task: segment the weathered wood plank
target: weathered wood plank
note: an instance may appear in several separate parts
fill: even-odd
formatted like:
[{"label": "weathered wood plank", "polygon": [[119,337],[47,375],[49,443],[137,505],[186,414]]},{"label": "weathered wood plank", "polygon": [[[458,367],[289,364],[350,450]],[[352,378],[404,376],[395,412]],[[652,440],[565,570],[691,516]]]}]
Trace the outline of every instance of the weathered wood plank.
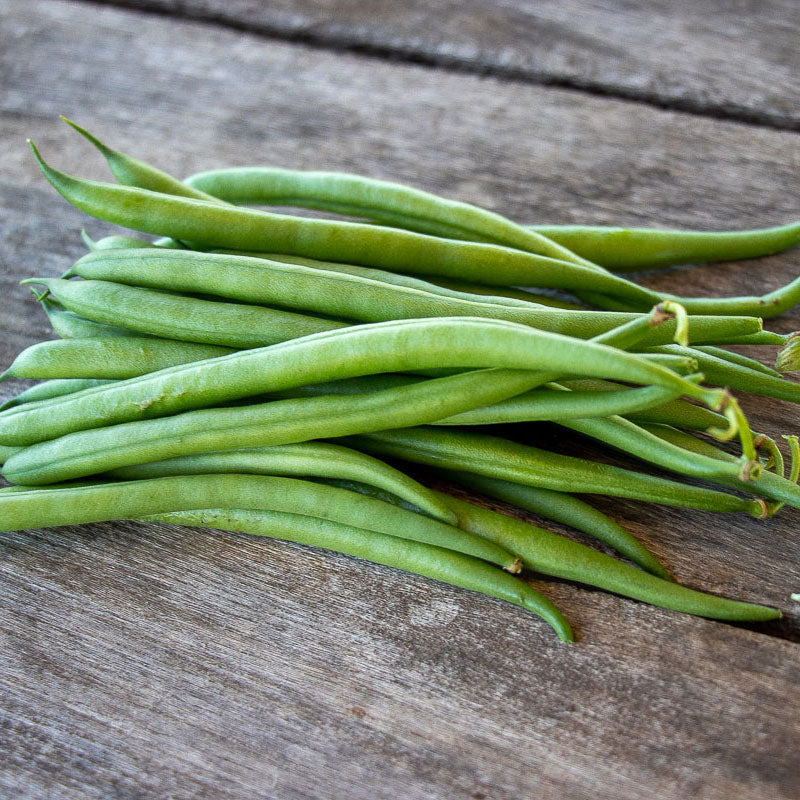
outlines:
[{"label": "weathered wood plank", "polygon": [[18,609],[17,618],[3,621],[4,763],[0,784],[8,797],[279,798],[506,798],[536,796],[547,798],[794,797],[798,786],[794,754],[799,721],[791,699],[799,677],[795,645],[712,623],[660,613],[607,596],[556,589],[591,625],[578,647],[559,646],[530,616],[500,604],[355,561],[245,537],[118,524],[4,536],[3,606]]},{"label": "weathered wood plank", "polygon": [[341,49],[345,49],[507,77],[534,83],[575,88],[698,113],[800,130],[800,85],[796,79],[800,64],[797,43],[800,33],[800,14],[793,0],[731,2],[724,0],[635,3],[612,0],[602,2],[549,0],[533,3],[524,0],[485,2],[474,0],[430,4],[420,0],[400,4],[386,0],[370,3],[368,12],[359,0],[318,3],[308,0],[284,0],[267,3],[251,0],[110,0],[110,4],[153,10],[186,18],[219,22],[239,29]]},{"label": "weathered wood plank", "polygon": [[[797,645],[747,630],[672,614],[562,583],[539,583],[574,619],[581,644],[561,647],[536,619],[502,604],[349,559],[251,538],[117,523],[5,535],[0,539],[3,727],[0,785],[8,797],[188,798],[439,797],[791,798],[800,791],[794,746],[800,723],[792,698],[798,679]],[[180,174],[221,164],[256,162],[348,169],[405,180],[527,219],[661,221],[673,224],[744,225],[792,218],[797,212],[796,136],[693,118],[623,103],[287,46],[202,26],[73,4],[9,2],[0,50],[0,135],[6,155],[0,192],[5,338],[0,345],[4,365],[20,347],[47,335],[42,319],[15,280],[32,272],[58,273],[81,248],[76,233],[87,222],[44,186],[23,145],[32,134],[54,164],[92,177],[105,174],[98,158],[55,117],[64,112],[125,148]],[[617,501],[606,503],[692,585],[783,605],[798,583],[798,555],[793,511],[768,523],[659,510]],[[777,283],[796,273],[796,253],[767,262],[686,273],[680,279],[687,292],[716,279],[716,290],[751,291],[760,284],[756,266]],[[752,407],[755,426],[776,433],[798,416],[794,406],[760,402]],[[785,636],[798,630],[798,612],[790,608]],[[796,314],[781,323],[788,330],[800,321]]]}]

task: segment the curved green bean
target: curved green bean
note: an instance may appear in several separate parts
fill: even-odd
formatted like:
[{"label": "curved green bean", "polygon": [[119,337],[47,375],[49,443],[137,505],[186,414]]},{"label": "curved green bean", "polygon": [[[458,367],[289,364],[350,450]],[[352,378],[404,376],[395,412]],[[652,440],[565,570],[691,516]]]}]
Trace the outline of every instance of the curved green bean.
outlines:
[{"label": "curved green bean", "polygon": [[280,446],[256,447],[176,457],[163,461],[140,464],[108,471],[109,477],[120,480],[127,480],[180,475],[223,473],[277,475],[292,477],[325,477],[356,481],[376,486],[402,498],[429,515],[451,524],[455,522],[455,515],[431,491],[403,473],[373,457],[336,444],[316,442],[304,442]]},{"label": "curved green bean", "polygon": [[755,371],[776,377],[780,377],[780,372],[777,370],[765,365],[753,358],[715,346],[697,345],[692,348],[704,353]]},{"label": "curved green bean", "polygon": [[737,231],[703,231],[573,225],[535,225],[530,228],[593,262],[616,272],[625,272],[684,264],[729,261],[766,256],[781,252],[800,243],[800,221],[769,228]]},{"label": "curved green bean", "polygon": [[762,500],[740,497],[709,489],[684,484],[582,459],[562,455],[492,436],[457,430],[419,427],[414,429],[394,430],[348,437],[344,441],[347,445],[381,457],[396,458],[446,469],[464,471],[521,484],[558,491],[616,496],[681,507],[724,512],[745,512],[757,518],[763,517],[767,506]]},{"label": "curved green bean", "polygon": [[96,379],[52,379],[30,387],[17,395],[7,400],[0,405],[0,411],[32,402],[51,399],[74,393],[83,389],[106,384],[109,381]]},{"label": "curved green bean", "polygon": [[603,513],[568,493],[528,486],[466,472],[444,470],[444,476],[469,488],[579,530],[603,542],[634,563],[651,573],[666,580],[673,580],[668,572],[655,556],[634,536]]},{"label": "curved green bean", "polygon": [[[636,422],[660,423],[688,429],[705,430],[712,428],[723,428],[726,423],[725,417],[704,407],[682,400],[674,400],[636,412],[623,415]],[[617,383],[594,379],[571,379],[559,381],[565,386],[574,391],[618,391],[623,390],[623,386]]]},{"label": "curved green bean", "polygon": [[732,457],[730,461],[721,457],[702,454],[695,449],[690,450],[677,446],[654,435],[630,421],[619,417],[612,417],[604,419],[575,419],[558,421],[560,425],[592,437],[641,459],[681,474],[714,482],[727,487],[749,492],[800,508],[800,490],[795,484],[767,471],[760,471],[755,475],[748,471],[743,473],[743,466],[740,459]]},{"label": "curved green bean", "polygon": [[435,425],[490,425],[549,420],[553,421],[621,415],[657,406],[678,396],[677,391],[654,386],[608,392],[604,391],[568,391],[558,384],[547,384],[552,388],[532,390],[489,406],[485,406],[435,421]]},{"label": "curved green bean", "polygon": [[560,611],[547,599],[524,582],[475,558],[436,546],[370,531],[315,517],[277,512],[226,508],[175,512],[144,517],[144,521],[156,521],[196,527],[212,528],[280,539],[327,549],[420,575],[514,603],[540,616],[552,627],[562,641],[573,642],[572,630]]},{"label": "curved green bean", "polygon": [[50,293],[62,306],[84,318],[109,325],[119,325],[130,330],[169,339],[235,348],[261,347],[314,333],[346,327],[348,323],[323,319],[270,308],[167,294],[155,290],[96,280],[78,281],[53,278],[36,278],[25,282],[45,285]]},{"label": "curved green bean", "polygon": [[46,178],[63,197],[85,213],[130,228],[158,235],[165,235],[209,249],[225,249],[277,252],[376,267],[393,271],[439,275],[498,285],[535,285],[540,287],[597,291],[650,307],[660,300],[657,294],[628,281],[590,267],[497,245],[445,239],[403,230],[360,223],[291,216],[224,205],[124,186],[75,178],[49,167],[31,142],[34,154]]},{"label": "curved green bean", "polygon": [[[258,258],[225,254],[199,253],[154,248],[141,250],[114,250],[92,253],[80,259],[67,274],[83,276],[89,285],[50,282],[46,284],[59,301],[86,316],[97,315],[96,309],[82,309],[77,298],[99,290],[107,283],[202,293],[251,303],[305,310],[338,318],[369,322],[428,317],[465,316],[501,319],[579,338],[590,338],[634,319],[636,315],[585,311],[571,311],[522,305],[513,307],[494,303],[472,301],[452,296],[440,296],[412,286],[390,284],[364,276]],[[689,321],[689,330],[694,341],[709,341],[735,330],[724,319],[700,317]],[[675,326],[666,324],[653,330],[646,342],[671,341]],[[298,326],[293,318],[279,316],[287,312],[269,311],[278,317],[272,327],[282,329]],[[226,331],[224,341],[216,330],[213,343],[224,344],[241,340],[242,333]],[[304,333],[313,332],[307,328],[322,329],[317,318],[301,317]],[[740,331],[751,329],[751,323],[743,318],[735,324]],[[138,330],[146,329],[138,318],[134,323],[126,320],[125,324]],[[115,288],[117,305],[123,307],[124,291]],[[266,340],[253,344],[254,334],[249,332],[246,346],[271,343]],[[181,337],[199,341],[195,334],[182,332]],[[132,293],[133,301],[138,312],[141,303]],[[110,308],[100,322],[112,318]]]},{"label": "curved green bean", "polygon": [[92,321],[56,305],[44,297],[40,302],[47,315],[53,331],[62,339],[83,338],[136,337],[140,338],[149,336],[147,334],[114,325]]},{"label": "curved green bean", "polygon": [[[685,394],[717,407],[725,400],[723,392],[704,389],[662,367],[613,347],[560,336],[508,322],[467,318],[405,320],[357,326],[313,335],[264,348],[239,351],[226,356],[163,370],[153,374],[79,392],[57,401],[58,414],[46,401],[34,409],[10,409],[0,413],[0,444],[27,444],[94,427],[166,415],[314,383],[376,373],[413,371],[422,369],[499,367],[538,371],[558,375],[565,370],[581,374],[681,389]],[[647,319],[637,320],[633,325],[647,324]]]},{"label": "curved green bean", "polygon": [[513,571],[518,571],[515,557],[499,546],[434,519],[369,497],[331,486],[285,477],[225,474],[221,475],[188,475],[78,486],[69,485],[42,489],[0,490],[0,530],[11,530],[124,519],[135,519],[150,514],[196,509],[203,506],[269,510],[311,515],[392,535],[436,545],[484,559]]},{"label": "curved green bean", "polygon": [[[776,609],[727,599],[693,590],[676,583],[645,572],[561,535],[440,493],[440,497],[458,514],[460,527],[477,533],[505,546],[519,555],[525,566],[536,572],[582,583],[665,608],[714,619],[763,621],[781,617],[781,612]],[[382,496],[374,487],[350,483],[346,488],[372,496]]]},{"label": "curved green bean", "polygon": [[30,446],[9,458],[3,466],[2,475],[13,484],[38,485],[73,479],[117,468],[191,454],[248,447],[291,443],[326,437],[334,437],[391,427],[421,424],[523,391],[538,381],[538,374],[522,370],[479,370],[426,381],[369,395],[345,395],[274,401],[255,405],[187,411],[178,415],[93,428]]},{"label": "curved green bean", "polygon": [[526,299],[514,298],[498,292],[505,292],[505,287],[493,287],[470,284],[482,292],[465,291],[449,288],[431,280],[425,280],[398,272],[393,272],[362,266],[282,254],[238,251],[214,251],[219,255],[233,255],[307,267],[319,270],[325,270],[368,279],[401,287],[414,289],[444,297],[529,310],[543,304],[535,302],[533,294]]},{"label": "curved green bean", "polygon": [[[195,174],[182,182],[142,161],[110,148],[82,127],[63,117],[61,118],[93,144],[104,156],[112,172],[120,183],[149,190],[215,202],[266,205],[293,205],[372,219],[387,224],[398,224],[409,229],[457,238],[486,237],[492,241],[592,267],[588,262],[545,237],[499,215],[469,204],[450,200],[400,184],[345,173],[291,170],[277,168],[249,167],[220,170]],[[202,184],[210,184],[211,193],[197,187]]]},{"label": "curved green bean", "polygon": [[112,337],[99,339],[89,338],[49,340],[32,345],[21,352],[1,376],[0,380],[10,377],[37,379],[99,379],[93,388],[102,388],[108,381],[141,376],[171,367],[224,355],[233,352],[230,348],[163,339],[132,337]]},{"label": "curved green bean", "polygon": [[120,183],[137,185],[139,181],[148,183],[146,187],[155,191],[216,202],[216,199],[201,191],[186,185],[164,172],[143,161],[121,153],[109,147],[88,131],[62,115],[62,120],[83,136],[100,151],[105,158],[113,175]]},{"label": "curved green bean", "polygon": [[800,384],[737,364],[708,353],[697,351],[693,348],[687,351],[678,345],[666,345],[657,347],[657,352],[680,354],[691,353],[709,383],[740,391],[744,391],[793,402],[800,402]]},{"label": "curved green bean", "polygon": [[722,598],[693,590],[650,574],[579,543],[537,527],[448,496],[442,497],[457,514],[460,527],[486,537],[520,556],[525,566],[537,572],[594,586],[654,605],[682,612],[716,619],[762,621],[779,618],[782,614],[777,609]]}]

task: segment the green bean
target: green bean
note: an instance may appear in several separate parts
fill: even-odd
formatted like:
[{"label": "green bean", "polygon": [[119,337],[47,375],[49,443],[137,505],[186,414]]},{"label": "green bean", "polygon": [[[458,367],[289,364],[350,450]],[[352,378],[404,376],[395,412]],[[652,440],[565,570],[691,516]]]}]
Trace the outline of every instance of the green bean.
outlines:
[{"label": "green bean", "polygon": [[[353,275],[295,264],[274,262],[261,258],[169,250],[147,249],[143,250],[112,250],[89,254],[78,261],[68,273],[86,278],[90,285],[53,283],[51,290],[56,297],[66,296],[63,303],[87,316],[98,313],[77,305],[76,296],[95,291],[94,282],[99,281],[145,287],[203,293],[242,301],[306,310],[335,317],[368,322],[427,317],[466,316],[502,319],[587,339],[633,319],[636,315],[617,315],[600,312],[566,311],[528,305],[515,307],[435,295],[409,286],[390,285],[361,275]],[[730,330],[724,318],[708,319],[690,319],[689,329],[695,339],[706,340]],[[649,337],[650,343],[670,340],[674,327],[665,324]],[[219,331],[215,331],[214,344],[241,341],[243,335],[237,330],[221,339]],[[319,320],[302,316],[307,328],[319,324]],[[251,331],[243,346],[257,346]],[[288,324],[280,317],[273,327],[288,328]],[[139,319],[127,325],[144,329]],[[200,341],[193,333],[180,335],[195,341]],[[109,309],[104,312],[109,319],[113,312]],[[123,298],[122,290],[114,289]]]},{"label": "green bean", "polygon": [[792,334],[779,334],[773,331],[762,330],[748,335],[737,335],[731,338],[720,337],[714,344],[725,345],[762,345],[782,347],[786,345]]},{"label": "green bean", "polygon": [[20,448],[0,445],[0,464],[2,464],[12,455],[19,451]]},{"label": "green bean", "polygon": [[0,490],[0,531],[123,519],[133,519],[150,514],[195,509],[204,505],[307,514],[438,546],[475,556],[517,572],[515,557],[498,546],[439,521],[374,499],[333,487],[293,478],[227,474],[223,475],[190,475],[77,486],[68,485],[44,489]]},{"label": "green bean", "polygon": [[672,580],[668,572],[653,554],[631,534],[603,513],[568,493],[527,486],[465,472],[453,471],[443,471],[446,477],[469,488],[579,530],[603,542],[645,570],[666,580]]},{"label": "green bean", "polygon": [[[661,423],[678,427],[700,430],[706,430],[710,428],[721,428],[727,423],[723,416],[703,407],[681,400],[674,400],[636,412],[623,415],[636,422]],[[563,385],[574,391],[619,391],[624,388],[617,383],[593,379],[572,379],[560,381]]]},{"label": "green bean", "polygon": [[775,377],[780,377],[780,373],[777,370],[765,365],[753,358],[738,353],[732,352],[720,347],[699,345],[692,348],[707,354],[738,365],[747,368]]},{"label": "green bean", "polygon": [[58,306],[43,297],[40,301],[54,332],[63,339],[82,338],[135,337],[139,338],[148,337],[146,334],[118,326],[93,321]]},{"label": "green bean", "polygon": [[[649,433],[672,445],[676,446],[705,457],[718,459],[730,462],[736,461],[735,456],[719,449],[707,442],[672,426],[660,424],[645,424],[641,426]],[[773,462],[777,476],[782,478],[784,474],[783,456],[774,441],[762,434],[756,437],[759,448],[765,451]],[[796,485],[800,471],[800,450],[795,436],[785,436],[790,446],[792,458],[791,471],[788,482]],[[768,516],[774,515],[785,503],[781,501],[768,503]],[[771,475],[765,472],[762,480],[768,483],[776,479]]]},{"label": "green bean", "polygon": [[0,405],[0,411],[32,402],[60,397],[79,391],[83,389],[106,384],[109,381],[94,379],[53,379],[30,387],[14,397],[10,398]]},{"label": "green bean", "polygon": [[277,252],[376,267],[394,271],[439,275],[502,285],[534,285],[542,287],[594,291],[613,295],[649,307],[660,301],[657,294],[628,281],[590,267],[497,245],[451,240],[393,228],[383,228],[361,223],[299,217],[223,205],[136,188],[74,178],[47,165],[31,144],[44,175],[57,191],[76,207],[93,216],[144,232],[169,236],[209,249],[226,249]]},{"label": "green bean", "polygon": [[201,191],[184,184],[158,169],[140,160],[123,154],[107,146],[88,131],[62,115],[61,119],[83,136],[100,151],[107,161],[113,175],[121,184],[133,183],[135,186],[137,181],[147,181],[147,187],[156,191],[215,202],[216,199]]},{"label": "green bean", "polygon": [[412,429],[385,431],[345,438],[345,444],[381,457],[391,457],[447,469],[464,471],[521,484],[558,491],[616,496],[681,507],[724,512],[746,512],[755,517],[763,517],[767,505],[760,499],[745,499],[714,490],[684,484],[582,459],[562,455],[488,435],[471,432],[420,427]]},{"label": "green bean", "polygon": [[[240,351],[218,358],[172,368],[142,377],[79,392],[57,402],[58,414],[45,402],[33,410],[11,409],[0,413],[0,444],[30,444],[88,428],[165,415],[314,383],[376,373],[445,368],[479,368],[487,366],[538,371],[558,375],[566,370],[592,376],[681,389],[686,395],[718,407],[725,393],[705,390],[661,367],[611,346],[569,338],[498,320],[464,318],[450,319],[433,318],[361,325],[288,341],[271,347]],[[649,324],[645,316],[633,322],[633,327]]]},{"label": "green bean", "polygon": [[[700,315],[708,314],[721,315],[757,315],[762,318],[773,318],[796,306],[800,300],[800,277],[789,283],[761,296],[716,297],[687,297],[664,293],[661,298],[679,301],[689,313]],[[590,304],[602,309],[619,312],[639,310],[642,306],[639,302],[611,293],[603,293],[590,290],[580,292],[580,298]]]},{"label": "green bean", "polygon": [[239,167],[198,173],[186,179],[183,183],[195,189],[202,187],[210,194],[226,202],[239,205],[294,206],[365,218],[384,224],[445,238],[489,242],[594,267],[590,263],[548,239],[500,215],[472,205],[448,199],[403,185],[347,173],[293,170],[271,167]]},{"label": "green bean", "polygon": [[494,292],[505,292],[505,287],[493,287],[470,284],[483,292],[463,291],[443,286],[439,283],[399,273],[362,266],[282,254],[235,251],[228,251],[213,251],[219,255],[231,255],[265,260],[308,267],[319,270],[325,270],[364,278],[401,287],[415,289],[444,297],[475,302],[488,303],[522,309],[529,311],[541,304],[534,302],[532,294],[526,299],[512,298]]},{"label": "green bean", "polygon": [[[238,168],[197,174],[182,182],[146,163],[110,148],[84,129],[63,117],[62,118],[101,151],[116,179],[123,184],[159,192],[225,203],[254,203],[260,205],[292,205],[363,217],[416,230],[458,238],[485,237],[492,241],[592,267],[588,262],[546,238],[499,215],[468,204],[450,200],[403,185],[344,173],[299,171],[276,168]],[[207,183],[216,191],[208,193],[197,187]]]},{"label": "green bean", "polygon": [[[707,409],[682,400],[675,400],[651,406],[637,412],[627,411],[624,415],[635,421],[659,423],[700,430],[724,427],[727,423],[725,417]],[[291,397],[314,396],[329,394],[358,394],[411,384],[419,379],[408,375],[385,374],[373,376],[366,376],[303,386],[270,394],[274,397]],[[528,407],[528,397],[539,397],[539,390],[532,390],[496,404],[459,415],[464,420],[473,420],[462,424],[496,424],[508,422],[533,421],[534,404]],[[619,407],[638,405],[639,401],[651,396],[652,388],[635,389],[608,381],[584,379],[561,379],[559,383],[573,390],[574,394],[588,394],[611,393],[619,396]],[[609,410],[611,401],[598,398],[601,410]],[[627,399],[622,396],[626,392],[636,392],[635,398]],[[586,404],[587,416],[591,416],[594,410]],[[450,421],[440,420],[433,424],[444,424]]]},{"label": "green bean", "polygon": [[85,231],[81,232],[83,242],[91,252],[114,249],[151,248],[157,246],[150,242],[139,238],[120,235],[112,235],[104,237],[96,241],[92,240]]},{"label": "green bean", "polygon": [[584,307],[568,301],[522,288],[512,287],[495,287],[453,279],[431,278],[430,282],[441,287],[460,292],[483,295],[493,295],[506,300],[516,300],[524,302],[531,302],[569,310],[583,310]]},{"label": "green bean", "polygon": [[12,483],[38,485],[77,478],[116,468],[185,455],[253,446],[284,444],[318,438],[339,436],[391,427],[421,424],[523,391],[539,380],[537,374],[523,370],[477,370],[366,395],[346,395],[273,401],[256,405],[188,411],[176,416],[131,422],[80,431],[29,447],[8,459],[3,468],[3,475]]},{"label": "green bean", "polygon": [[755,475],[748,471],[743,472],[743,466],[740,460],[732,457],[730,461],[701,454],[695,450],[690,451],[662,440],[634,423],[619,417],[611,417],[604,419],[575,419],[558,421],[560,425],[592,437],[623,451],[664,468],[685,475],[711,481],[727,487],[742,490],[800,507],[800,492],[794,484],[768,472],[761,471]]},{"label": "green bean", "polygon": [[[794,383],[782,378],[763,373],[719,358],[711,354],[696,352],[692,348],[691,352],[709,383],[727,387],[735,390],[751,392],[770,397],[800,403],[800,384]],[[685,354],[682,347],[671,345],[658,347],[659,352],[679,354]]]},{"label": "green bean", "polygon": [[[716,619],[762,621],[781,617],[780,612],[776,609],[726,599],[689,589],[676,583],[645,572],[558,534],[440,493],[440,497],[458,514],[460,527],[482,535],[518,554],[526,567],[539,573],[576,581],[661,607]],[[383,496],[378,490],[366,485],[351,484],[346,487],[369,496]]]},{"label": "green bean", "polygon": [[260,347],[317,332],[344,328],[347,323],[307,316],[275,309],[166,294],[162,292],[104,281],[75,281],[53,278],[36,278],[26,282],[44,284],[57,301],[68,310],[93,321],[112,325],[117,324],[134,331],[170,339],[236,348]]},{"label": "green bean", "polygon": [[315,517],[275,512],[238,509],[205,509],[147,516],[144,520],[199,527],[206,527],[280,539],[332,550],[464,588],[514,603],[542,617],[555,631],[562,641],[573,642],[571,629],[561,613],[551,602],[524,582],[471,557],[439,547],[362,529]]},{"label": "green bean", "polygon": [[678,396],[676,391],[657,387],[646,387],[609,392],[601,391],[566,391],[558,384],[547,384],[552,388],[532,390],[489,406],[485,406],[435,421],[435,425],[489,425],[548,420],[554,421],[578,418],[607,417],[613,415],[625,414],[657,406]]},{"label": "green bean", "polygon": [[537,225],[529,227],[595,263],[618,273],[692,263],[728,261],[760,257],[778,253],[800,243],[800,221],[771,228],[725,232],[713,231],[671,230],[575,225]]},{"label": "green bean", "polygon": [[37,379],[97,379],[101,381],[93,388],[102,388],[110,380],[133,378],[175,366],[223,355],[232,352],[229,348],[162,339],[133,337],[113,337],[98,339],[83,338],[77,339],[51,340],[37,343],[23,350],[0,376],[0,380],[10,377]]},{"label": "green bean", "polygon": [[762,621],[779,618],[782,614],[776,609],[722,598],[693,590],[650,574],[593,549],[548,531],[448,496],[442,497],[458,515],[460,527],[486,537],[520,556],[525,566],[537,572],[590,585],[658,606],[682,612],[716,619]]},{"label": "green bean", "polygon": [[277,475],[293,477],[328,477],[357,481],[377,486],[404,499],[429,515],[452,524],[456,521],[454,514],[426,488],[405,474],[370,456],[335,444],[315,442],[305,442],[281,446],[255,447],[172,458],[167,460],[136,465],[109,471],[109,477],[120,480],[126,480],[179,475],[224,473]]}]

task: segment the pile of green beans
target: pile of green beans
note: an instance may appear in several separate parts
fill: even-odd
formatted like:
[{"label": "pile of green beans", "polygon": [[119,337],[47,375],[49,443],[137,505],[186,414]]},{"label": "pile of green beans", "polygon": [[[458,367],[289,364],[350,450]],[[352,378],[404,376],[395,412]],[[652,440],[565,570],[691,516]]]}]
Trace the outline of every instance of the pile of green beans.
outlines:
[{"label": "pile of green beans", "polygon": [[[780,251],[800,242],[800,224],[730,234],[573,226],[523,226],[496,213],[406,186],[351,174],[258,167],[212,170],[182,180],[107,146],[86,130],[66,121],[102,152],[119,184],[83,180],[55,170],[30,145],[46,179],[72,204],[93,216],[161,239],[114,235],[95,241],[83,233],[89,252],[58,276],[28,278],[57,338],[23,349],[0,378],[39,380],[0,405],[0,463],[8,486],[0,490],[0,530],[125,519],[217,528],[331,549],[509,601],[542,617],[565,642],[573,636],[564,615],[520,576],[521,569],[572,580],[668,609],[723,620],[765,621],[780,616],[778,609],[713,596],[679,585],[649,547],[577,495],[601,494],[692,509],[767,518],[786,506],[800,507],[800,446],[789,436],[789,470],[775,440],[754,431],[729,388],[799,402],[800,389],[780,373],[800,367],[800,338],[763,331],[761,320],[800,301],[800,283],[749,298],[684,298],[656,293],[617,273],[689,262],[756,257]],[[536,434],[535,422],[554,423],[674,475],[668,478],[515,442],[510,422]],[[398,466],[438,470],[433,476],[509,504],[603,542],[626,562],[574,540],[436,491]],[[780,347],[773,368],[728,349],[736,343]],[[335,219],[276,213],[247,205],[293,207],[337,214]],[[718,445],[736,439],[736,453]]]}]

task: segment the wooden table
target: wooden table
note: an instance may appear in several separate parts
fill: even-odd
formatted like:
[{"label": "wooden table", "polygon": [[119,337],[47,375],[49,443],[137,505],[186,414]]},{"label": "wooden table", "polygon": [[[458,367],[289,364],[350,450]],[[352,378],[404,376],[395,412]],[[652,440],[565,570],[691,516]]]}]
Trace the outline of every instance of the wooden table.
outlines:
[{"label": "wooden table", "polygon": [[[563,582],[536,581],[574,620],[580,643],[565,647],[532,615],[482,597],[327,552],[235,535],[141,524],[107,524],[2,534],[0,793],[4,798],[182,800],[241,798],[539,798],[800,798],[800,607],[788,600],[800,587],[799,512],[791,509],[769,522],[598,500],[693,587],[781,606],[786,616],[778,623],[748,628],[682,616]],[[31,135],[53,164],[89,177],[106,176],[100,158],[57,118],[64,113],[120,147],[178,174],[229,164],[256,163],[350,170],[411,183],[527,220],[741,228],[796,219],[800,212],[798,5],[793,0],[670,2],[423,2],[155,0],[104,3],[6,0],[0,6],[0,258],[3,264],[2,363],[51,332],[18,278],[60,272],[82,251],[79,229],[98,235],[109,228],[69,208],[39,176],[24,141]],[[798,251],[768,260],[687,270],[679,278],[685,294],[759,292],[798,274]],[[744,396],[754,427],[775,435],[800,429],[797,406]],[[792,313],[772,324],[781,332],[800,327],[800,314]],[[650,286],[674,286],[675,273],[647,277]],[[20,386],[0,384],[3,397]]]}]

